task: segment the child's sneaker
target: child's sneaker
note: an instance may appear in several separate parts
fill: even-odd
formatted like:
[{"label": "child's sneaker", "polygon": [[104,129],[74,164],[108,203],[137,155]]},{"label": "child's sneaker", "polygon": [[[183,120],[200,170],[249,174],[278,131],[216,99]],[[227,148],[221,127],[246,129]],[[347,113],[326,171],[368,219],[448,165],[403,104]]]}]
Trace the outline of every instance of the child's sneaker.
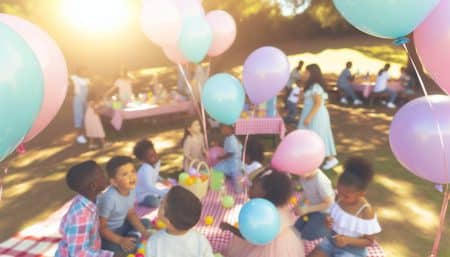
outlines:
[{"label": "child's sneaker", "polygon": [[86,144],[87,142],[87,140],[84,135],[79,135],[76,139],[77,143],[80,144]]}]

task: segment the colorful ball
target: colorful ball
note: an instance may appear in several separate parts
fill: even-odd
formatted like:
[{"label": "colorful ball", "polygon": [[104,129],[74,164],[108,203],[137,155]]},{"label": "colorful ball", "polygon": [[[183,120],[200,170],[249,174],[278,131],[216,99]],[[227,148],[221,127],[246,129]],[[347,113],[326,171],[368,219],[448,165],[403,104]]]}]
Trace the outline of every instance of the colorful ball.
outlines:
[{"label": "colorful ball", "polygon": [[304,222],[308,222],[309,220],[309,216],[305,215],[306,216],[302,216],[304,217],[302,218]]},{"label": "colorful ball", "polygon": [[227,209],[232,208],[234,206],[235,202],[233,197],[229,195],[227,195],[222,198],[222,206]]},{"label": "colorful ball", "polygon": [[145,254],[145,249],[143,248],[138,248],[137,253],[139,254],[140,253],[141,254]]},{"label": "colorful ball", "polygon": [[139,257],[144,257],[146,256],[142,253],[138,253],[134,256]]},{"label": "colorful ball", "polygon": [[127,257],[136,257],[135,254],[128,254]]},{"label": "colorful ball", "polygon": [[214,217],[213,217],[209,215],[207,216],[206,216],[204,221],[205,225],[208,225],[209,226],[213,224],[214,222]]},{"label": "colorful ball", "polygon": [[294,196],[292,197],[291,197],[289,201],[292,205],[296,206],[298,203],[298,199]]},{"label": "colorful ball", "polygon": [[178,182],[181,184],[185,183],[188,178],[189,178],[189,174],[185,173],[187,172],[182,172],[184,173],[179,174],[178,178]]},{"label": "colorful ball", "polygon": [[162,221],[161,220],[157,220],[156,223],[156,228],[159,229],[164,229],[166,228],[166,224]]},{"label": "colorful ball", "polygon": [[189,186],[193,185],[194,183],[195,185],[195,178],[191,177],[189,177],[185,180],[185,184]]}]

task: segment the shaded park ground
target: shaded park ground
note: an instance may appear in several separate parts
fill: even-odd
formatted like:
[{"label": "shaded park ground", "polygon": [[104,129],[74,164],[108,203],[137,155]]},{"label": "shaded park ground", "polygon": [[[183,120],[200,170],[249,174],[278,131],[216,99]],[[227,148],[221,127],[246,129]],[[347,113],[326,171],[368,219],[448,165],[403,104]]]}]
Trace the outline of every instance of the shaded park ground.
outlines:
[{"label": "shaded park ground", "polygon": [[[73,196],[66,186],[64,179],[67,169],[75,163],[92,158],[103,164],[113,155],[122,154],[130,155],[135,142],[140,139],[146,137],[154,141],[157,149],[162,157],[162,174],[167,175],[173,174],[181,169],[182,157],[179,143],[182,137],[184,127],[192,117],[162,117],[129,122],[123,131],[116,132],[105,122],[108,140],[112,142],[112,146],[102,150],[88,150],[86,145],[74,145],[75,134],[72,129],[71,97],[68,97],[64,106],[56,118],[47,129],[27,146],[27,152],[22,155],[14,155],[7,159],[10,172],[4,177],[5,186],[0,207],[0,241],[5,240],[27,226],[44,219]],[[342,162],[350,155],[364,156],[374,164],[377,174],[368,196],[375,208],[383,228],[378,240],[389,256],[419,257],[428,255],[434,238],[441,201],[441,194],[434,189],[434,185],[417,178],[404,169],[395,159],[390,150],[388,140],[389,127],[394,111],[378,106],[374,108],[363,107],[359,108],[338,105],[334,100],[329,106],[339,158]],[[276,45],[290,55],[291,65],[300,59],[307,63],[316,62],[331,76],[340,71],[347,60],[352,60],[355,66],[354,71],[375,73],[386,62],[394,63],[393,74],[406,62],[406,56],[401,49],[391,46],[389,42],[363,37],[343,39],[333,39],[329,38]],[[213,60],[214,71],[230,70],[238,75],[248,51]],[[274,150],[271,138],[262,136],[261,140],[265,142],[267,160]],[[450,245],[442,243],[440,256],[450,256]],[[342,171],[342,165],[327,173],[336,182],[337,175]],[[444,234],[449,235],[448,221]]]}]

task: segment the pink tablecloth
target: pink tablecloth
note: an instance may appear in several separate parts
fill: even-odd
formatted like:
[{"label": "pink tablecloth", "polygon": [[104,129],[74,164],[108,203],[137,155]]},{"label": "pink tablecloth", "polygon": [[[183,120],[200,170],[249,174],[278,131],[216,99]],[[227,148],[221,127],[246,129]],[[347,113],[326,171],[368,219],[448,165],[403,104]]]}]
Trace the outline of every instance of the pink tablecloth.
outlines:
[{"label": "pink tablecloth", "polygon": [[116,130],[120,130],[122,126],[124,120],[142,118],[174,113],[185,112],[194,113],[194,107],[192,101],[182,101],[180,102],[163,105],[145,105],[131,108],[127,108],[118,110],[114,110],[109,107],[102,107],[99,111],[100,115],[111,117],[111,124]]},{"label": "pink tablecloth", "polygon": [[272,118],[270,117],[266,117],[262,118],[254,118],[240,119],[236,122],[235,127],[235,135],[243,135],[250,134],[248,135],[261,134],[279,134],[281,139],[284,138],[286,131],[285,125],[283,120],[279,117]]},{"label": "pink tablecloth", "polygon": [[[368,98],[373,91],[374,87],[375,87],[375,83],[369,82],[360,82],[362,83],[352,84],[353,89],[358,92],[362,92],[363,96],[366,98]],[[391,81],[389,82],[388,83],[388,88],[393,90],[397,92],[400,92],[404,90],[404,89],[399,81]]]}]

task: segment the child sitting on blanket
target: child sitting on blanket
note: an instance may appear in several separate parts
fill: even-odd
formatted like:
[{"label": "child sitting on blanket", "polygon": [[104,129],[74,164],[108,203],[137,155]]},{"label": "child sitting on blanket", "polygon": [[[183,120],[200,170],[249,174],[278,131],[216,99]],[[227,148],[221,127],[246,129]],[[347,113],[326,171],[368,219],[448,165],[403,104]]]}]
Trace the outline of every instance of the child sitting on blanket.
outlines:
[{"label": "child sitting on blanket", "polygon": [[160,203],[160,199],[167,193],[168,189],[161,188],[157,188],[156,183],[163,180],[159,175],[160,168],[161,164],[159,157],[155,150],[152,142],[146,139],[143,139],[136,144],[133,151],[134,154],[137,158],[142,163],[140,167],[137,172],[137,179],[136,192],[137,202],[147,207],[153,208],[158,207]]},{"label": "child sitting on blanket", "polygon": [[325,224],[325,220],[327,217],[329,209],[334,202],[335,194],[330,179],[319,169],[317,169],[312,172],[302,175],[300,179],[300,183],[303,189],[303,194],[299,205],[296,210],[296,214],[300,216],[295,224],[295,226],[302,236],[302,238],[310,241],[322,238],[329,234],[329,230]]},{"label": "child sitting on blanket", "polygon": [[293,226],[294,222],[294,218],[288,205],[291,196],[293,192],[290,178],[287,174],[268,169],[263,169],[255,177],[251,187],[248,192],[249,198],[263,198],[274,204],[278,209],[281,219],[280,233],[273,241],[265,245],[255,245],[250,243],[243,239],[238,229],[227,223],[222,223],[220,228],[231,231],[235,236],[225,252],[225,257],[305,257],[304,248],[300,235]]},{"label": "child sitting on blanket", "polygon": [[255,140],[249,140],[247,144],[246,150],[244,171],[246,176],[249,176],[254,172],[262,167],[262,164],[264,156],[264,152],[263,147],[261,143]]},{"label": "child sitting on blanket", "polygon": [[66,176],[66,183],[70,189],[78,193],[73,199],[69,209],[62,219],[60,227],[60,231],[62,238],[59,243],[58,248],[55,254],[56,257],[79,256],[89,256],[112,257],[113,252],[101,250],[101,242],[98,230],[99,224],[97,217],[97,208],[95,202],[97,195],[103,191],[108,184],[104,172],[95,161],[90,160],[76,165],[70,168]]},{"label": "child sitting on blanket", "polygon": [[158,213],[158,218],[167,225],[166,229],[158,231],[148,239],[146,253],[146,257],[189,257],[193,256],[204,257],[214,257],[211,245],[204,235],[192,229],[198,222],[200,218],[202,209],[202,205],[199,199],[192,193],[188,190],[180,186],[174,186],[166,195],[162,201]]},{"label": "child sitting on blanket", "polygon": [[379,223],[372,207],[365,197],[366,192],[369,184],[372,180],[374,175],[370,163],[363,159],[359,158],[352,158],[347,161],[344,168],[344,171],[338,180],[337,191],[338,191],[337,202],[333,204],[330,210],[330,219],[327,221],[332,228],[332,233],[322,241],[318,247],[308,257],[339,257],[343,256],[362,257],[367,257],[367,252],[366,248],[374,243],[375,237],[381,230]]},{"label": "child sitting on blanket", "polygon": [[242,190],[241,180],[242,168],[242,145],[234,133],[234,127],[222,124],[220,128],[223,136],[225,136],[224,145],[224,150],[225,154],[219,157],[220,162],[214,166],[214,169],[223,172],[224,174],[232,179],[235,193],[240,193]]},{"label": "child sitting on blanket", "polygon": [[97,203],[99,211],[100,228],[100,232],[102,239],[102,248],[108,250],[112,251],[116,254],[123,255],[136,251],[136,244],[140,239],[140,237],[147,238],[151,235],[147,230],[150,226],[150,221],[145,219],[140,220],[135,211],[135,201],[136,195],[134,189],[136,185],[136,171],[131,158],[123,156],[117,156],[112,158],[107,162],[106,167],[111,186],[97,198]]}]

